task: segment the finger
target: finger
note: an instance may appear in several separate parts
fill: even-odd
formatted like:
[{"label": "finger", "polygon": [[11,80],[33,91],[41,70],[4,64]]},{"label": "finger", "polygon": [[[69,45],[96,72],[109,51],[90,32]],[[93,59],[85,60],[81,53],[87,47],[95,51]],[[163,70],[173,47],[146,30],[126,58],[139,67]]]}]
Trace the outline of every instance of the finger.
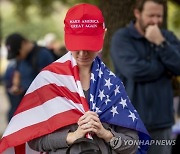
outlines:
[{"label": "finger", "polygon": [[91,134],[95,134],[99,131],[94,127],[91,127],[91,128],[85,130],[86,132]]},{"label": "finger", "polygon": [[87,111],[86,114],[90,114],[98,117],[98,114],[95,112],[91,111]]},{"label": "finger", "polygon": [[100,122],[99,118],[97,116],[90,114],[92,115],[88,115],[87,117],[80,118],[78,122],[78,126],[79,124],[80,126],[84,124],[89,122],[94,121]]},{"label": "finger", "polygon": [[90,124],[86,123],[80,126],[83,130],[85,130],[91,128],[93,126]]},{"label": "finger", "polygon": [[94,121],[93,121],[86,123],[80,126],[82,129],[86,129],[93,128],[99,129],[101,124],[98,123]]},{"label": "finger", "polygon": [[84,119],[80,119],[78,122],[79,127],[80,126],[85,124],[89,122],[91,119],[91,117],[87,117]]},{"label": "finger", "polygon": [[97,117],[98,117],[98,114],[96,112],[90,111],[86,111],[88,112],[84,112],[86,113],[78,119],[81,120],[82,120],[91,115],[93,115]]},{"label": "finger", "polygon": [[100,121],[99,117],[94,116],[90,118],[92,119],[89,121],[95,121],[99,123]]},{"label": "finger", "polygon": [[78,122],[79,127],[80,126],[83,125],[87,123],[93,124],[95,122],[99,122],[99,120],[93,117],[87,117],[87,118],[83,120]]},{"label": "finger", "polygon": [[100,129],[102,126],[102,124],[98,122],[94,121],[95,122],[89,122],[89,125],[91,125],[97,129]]}]

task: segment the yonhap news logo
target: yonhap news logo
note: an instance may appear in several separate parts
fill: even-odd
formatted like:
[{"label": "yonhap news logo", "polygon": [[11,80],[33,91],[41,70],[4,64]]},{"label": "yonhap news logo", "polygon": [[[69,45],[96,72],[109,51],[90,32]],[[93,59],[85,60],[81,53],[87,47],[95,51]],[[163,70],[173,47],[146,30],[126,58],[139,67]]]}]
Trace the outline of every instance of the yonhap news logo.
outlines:
[{"label": "yonhap news logo", "polygon": [[176,140],[167,140],[163,139],[161,140],[157,140],[151,139],[153,140],[145,140],[147,141],[143,140],[124,140],[124,144],[127,145],[139,145],[137,146],[144,145],[149,145],[150,147],[150,145],[165,146],[172,146],[176,144]]}]

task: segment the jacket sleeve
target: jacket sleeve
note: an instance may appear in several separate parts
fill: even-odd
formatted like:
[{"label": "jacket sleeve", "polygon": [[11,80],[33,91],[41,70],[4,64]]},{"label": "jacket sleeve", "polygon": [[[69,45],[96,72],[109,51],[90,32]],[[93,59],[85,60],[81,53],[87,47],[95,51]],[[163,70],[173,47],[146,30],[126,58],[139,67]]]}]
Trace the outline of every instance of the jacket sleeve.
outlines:
[{"label": "jacket sleeve", "polygon": [[114,150],[116,153],[121,154],[135,154],[137,152],[138,146],[137,144],[128,144],[128,141],[130,141],[134,143],[133,141],[138,141],[139,138],[137,132],[133,130],[117,126],[112,126],[110,129],[110,130],[115,137],[121,137],[121,143],[120,147]]},{"label": "jacket sleeve", "polygon": [[28,142],[29,147],[36,151],[45,152],[52,151],[56,151],[57,149],[68,148],[68,144],[66,142],[67,135],[70,130],[70,128],[71,127],[67,126],[47,135],[34,139]]},{"label": "jacket sleeve", "polygon": [[167,34],[165,36],[166,40],[164,45],[157,47],[157,49],[156,49],[163,64],[167,69],[169,71],[173,74],[176,75],[180,75],[180,42],[173,33],[166,31]]},{"label": "jacket sleeve", "polygon": [[[164,72],[164,68],[163,64],[159,61],[157,54],[152,54],[150,59],[142,57],[139,54],[139,50],[138,52],[134,45],[133,47],[133,45],[137,43],[135,42],[131,42],[134,40],[132,40],[125,35],[120,32],[120,31],[116,33],[115,34],[112,39],[111,49],[111,53],[112,61],[114,64],[115,69],[116,73],[119,72],[124,76],[127,78],[133,79],[134,81],[141,82],[151,81],[156,79],[160,77],[163,73]],[[146,48],[142,47],[141,50],[143,50]]]}]

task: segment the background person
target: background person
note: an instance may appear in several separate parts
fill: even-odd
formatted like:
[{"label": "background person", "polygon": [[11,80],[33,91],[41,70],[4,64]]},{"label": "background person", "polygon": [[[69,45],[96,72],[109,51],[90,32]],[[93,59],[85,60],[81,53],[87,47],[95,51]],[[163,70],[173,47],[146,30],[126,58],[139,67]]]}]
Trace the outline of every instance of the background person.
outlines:
[{"label": "background person", "polygon": [[14,114],[26,91],[30,85],[33,80],[42,68],[54,61],[52,54],[45,48],[38,46],[34,43],[26,39],[25,37],[18,33],[13,33],[8,36],[6,40],[6,46],[8,50],[8,56],[7,58],[11,61],[9,65],[6,70],[4,78],[7,95],[9,99],[10,103],[10,108],[8,114],[8,121],[11,121],[10,120]]},{"label": "background person", "polygon": [[51,51],[52,55],[53,55],[55,60],[59,59],[61,57],[66,53],[67,53],[67,51],[65,47],[63,46],[61,47],[58,40],[57,41],[56,35],[52,33],[47,33],[49,34],[46,34],[44,38],[45,46],[47,49]]},{"label": "background person", "polygon": [[[8,50],[8,59],[16,59],[17,64],[17,68],[16,69],[19,73],[20,74],[16,73],[15,78],[15,84],[16,88],[11,88],[16,90],[19,89],[23,89],[24,94],[25,93],[31,83],[36,76],[40,71],[43,68],[49,64],[54,61],[52,54],[45,48],[39,46],[33,42],[30,41],[20,34],[18,33],[13,33],[8,36],[6,40],[6,46]],[[18,81],[20,84],[21,85],[17,85]],[[20,77],[19,81],[18,80],[18,76]]]},{"label": "background person", "polygon": [[[131,22],[127,27],[118,30],[114,35],[112,39],[111,50],[111,54],[115,69],[115,73],[122,79],[125,85],[128,94],[131,100],[138,112],[150,134],[152,139],[159,140],[165,139],[166,140],[171,139],[171,127],[174,123],[173,104],[173,94],[171,82],[171,76],[180,74],[180,42],[173,33],[161,28],[164,12],[163,1],[159,0],[138,0],[134,10],[134,15],[136,20]],[[171,153],[171,146],[160,146],[152,145],[148,153],[157,154],[167,154]]]},{"label": "background person", "polygon": [[[7,118],[8,122],[9,122],[17,108],[23,96],[23,95],[22,91],[18,88],[16,92],[16,90],[12,88],[13,84],[14,81],[15,83],[17,82],[12,80],[15,80],[15,76],[17,76],[17,75],[14,74],[19,72],[16,72],[16,62],[15,60],[11,60],[8,65],[6,70],[3,76],[3,83],[5,86],[5,90],[9,100],[10,107],[8,113],[8,120]],[[20,78],[18,77],[17,81]],[[18,85],[20,84],[18,83],[17,83]]]}]

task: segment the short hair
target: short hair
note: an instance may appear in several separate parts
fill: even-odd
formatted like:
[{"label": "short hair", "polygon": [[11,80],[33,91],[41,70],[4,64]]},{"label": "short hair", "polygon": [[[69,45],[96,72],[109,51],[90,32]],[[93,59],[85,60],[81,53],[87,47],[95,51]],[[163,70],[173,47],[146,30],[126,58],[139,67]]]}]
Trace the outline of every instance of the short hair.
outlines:
[{"label": "short hair", "polygon": [[6,42],[5,42],[8,52],[8,57],[6,58],[11,59],[12,59],[16,57],[19,53],[20,47],[21,49],[22,42],[27,40],[24,36],[18,33],[14,33],[10,34],[6,39]]},{"label": "short hair", "polygon": [[138,9],[141,13],[143,11],[144,5],[146,2],[151,1],[159,4],[164,6],[164,4],[166,0],[136,0],[135,7],[135,9]]}]

